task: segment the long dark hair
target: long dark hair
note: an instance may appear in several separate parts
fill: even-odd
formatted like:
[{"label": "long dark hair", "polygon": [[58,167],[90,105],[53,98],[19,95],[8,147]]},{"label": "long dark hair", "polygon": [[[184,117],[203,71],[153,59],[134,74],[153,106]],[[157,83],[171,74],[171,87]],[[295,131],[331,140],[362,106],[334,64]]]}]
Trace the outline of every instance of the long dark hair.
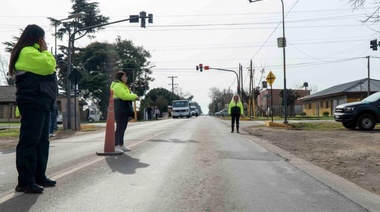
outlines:
[{"label": "long dark hair", "polygon": [[34,24],[31,24],[26,27],[23,31],[18,41],[13,48],[11,52],[10,60],[9,65],[9,75],[12,76],[13,74],[15,64],[22,49],[27,46],[33,46],[36,42],[37,44],[42,37],[43,39],[45,35],[45,31],[39,26]]},{"label": "long dark hair", "polygon": [[117,71],[115,75],[115,80],[118,81],[122,81],[122,76],[126,75],[126,73],[122,71]]}]

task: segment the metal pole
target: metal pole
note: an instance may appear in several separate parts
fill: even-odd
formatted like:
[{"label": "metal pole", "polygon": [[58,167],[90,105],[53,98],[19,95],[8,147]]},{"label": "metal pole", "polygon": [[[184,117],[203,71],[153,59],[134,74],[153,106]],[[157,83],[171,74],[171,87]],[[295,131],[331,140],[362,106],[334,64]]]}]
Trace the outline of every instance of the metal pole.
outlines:
[{"label": "metal pole", "polygon": [[75,34],[71,34],[69,29],[69,38],[68,47],[67,66],[67,89],[66,93],[67,97],[67,129],[69,130],[73,129],[71,127],[71,83],[69,79],[69,76],[71,72],[72,67],[71,64],[71,56],[72,40],[75,40],[71,38],[75,36]]},{"label": "metal pole", "polygon": [[282,15],[283,33],[283,63],[284,81],[284,114],[285,118],[284,123],[288,123],[287,118],[287,94],[286,77],[286,46],[285,29],[285,22],[284,9],[284,5],[283,0],[281,0],[282,6]]},{"label": "metal pole", "polygon": [[370,56],[367,56],[368,62],[368,89],[367,96],[370,96]]},{"label": "metal pole", "polygon": [[239,76],[238,75],[236,72],[237,71],[227,69],[217,68],[213,68],[209,67],[209,69],[215,70],[226,71],[235,73],[235,74],[237,78],[238,89],[237,90],[238,94],[240,94],[239,90],[240,90]]}]

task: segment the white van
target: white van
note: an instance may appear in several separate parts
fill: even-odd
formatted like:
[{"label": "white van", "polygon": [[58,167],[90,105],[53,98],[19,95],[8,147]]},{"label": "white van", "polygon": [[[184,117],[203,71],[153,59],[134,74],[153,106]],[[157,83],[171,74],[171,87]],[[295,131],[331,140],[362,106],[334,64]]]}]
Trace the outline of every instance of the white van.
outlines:
[{"label": "white van", "polygon": [[176,100],[172,102],[172,114],[173,118],[184,117],[190,118],[191,117],[191,113],[190,104],[189,100]]}]

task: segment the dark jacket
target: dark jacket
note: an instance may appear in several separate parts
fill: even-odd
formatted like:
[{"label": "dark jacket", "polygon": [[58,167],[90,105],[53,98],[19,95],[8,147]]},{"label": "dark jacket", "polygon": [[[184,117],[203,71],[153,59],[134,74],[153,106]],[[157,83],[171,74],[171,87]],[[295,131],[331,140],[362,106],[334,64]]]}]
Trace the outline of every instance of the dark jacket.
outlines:
[{"label": "dark jacket", "polygon": [[57,78],[55,73],[46,76],[40,75],[35,74],[31,72],[26,72],[16,76],[16,100],[17,104],[27,103],[34,104],[38,105],[45,109],[49,111],[53,111],[54,107],[53,108],[57,95]]}]

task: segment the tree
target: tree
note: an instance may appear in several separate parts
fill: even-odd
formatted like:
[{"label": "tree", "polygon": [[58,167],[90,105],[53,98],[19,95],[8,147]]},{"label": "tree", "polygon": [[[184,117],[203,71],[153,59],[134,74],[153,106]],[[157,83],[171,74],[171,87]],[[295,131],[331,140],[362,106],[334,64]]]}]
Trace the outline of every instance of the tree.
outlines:
[{"label": "tree", "polygon": [[[286,91],[287,101],[287,106],[288,106],[290,110],[289,112],[289,116],[295,116],[295,104],[296,100],[300,97],[300,94],[297,92],[291,89],[287,89]],[[281,90],[279,95],[282,99],[282,105],[284,105],[284,98],[283,91],[285,90]]]},{"label": "tree", "polygon": [[[83,77],[78,85],[82,92],[84,98],[93,100],[94,102],[98,103],[103,114],[106,114],[109,97],[109,88],[114,78],[115,72],[119,70],[126,72],[128,79],[127,84],[130,85],[130,89],[139,96],[143,96],[147,88],[149,88],[149,81],[154,80],[149,76],[152,72],[150,67],[144,67],[145,65],[149,65],[148,58],[151,55],[141,47],[135,47],[132,41],[122,40],[119,36],[113,44],[95,42],[82,49],[78,50],[77,57],[77,63]],[[67,78],[64,74],[61,78]]]},{"label": "tree", "polygon": [[1,68],[0,73],[1,71],[2,76],[0,76],[0,82],[1,82],[3,78],[5,80],[7,85],[14,85],[15,83],[15,82],[14,78],[10,77],[8,74],[8,63],[9,63],[7,59],[4,56],[0,55],[0,70]]},{"label": "tree", "polygon": [[157,106],[161,112],[166,112],[168,111],[168,107],[166,106],[171,105],[171,104],[173,100],[181,99],[180,97],[174,94],[166,89],[162,88],[157,88],[150,90],[145,96],[145,98],[141,100],[141,104],[140,105],[141,111],[143,111],[143,108],[147,108],[149,104],[149,106]]},{"label": "tree", "polygon": [[367,16],[367,18],[362,22],[366,22],[370,20],[373,20],[373,22],[379,22],[380,20],[380,2],[376,0],[373,0],[370,4],[368,0],[348,0],[348,2],[352,5],[354,9],[360,9],[365,7],[366,3],[373,5],[374,9],[374,11],[370,12]]},{"label": "tree", "polygon": [[225,108],[226,106],[232,98],[232,93],[227,93],[229,92],[222,91],[215,87],[211,87],[213,88],[210,88],[209,97],[211,98],[211,102],[208,106],[209,112],[210,114],[214,114],[214,113],[219,111]]},{"label": "tree", "polygon": [[[14,45],[15,45],[19,38],[18,36],[12,36],[13,41],[7,41],[3,42],[3,45],[5,45],[5,51],[9,53],[12,51]],[[19,29],[20,31],[20,36],[23,31],[23,29]]]},{"label": "tree", "polygon": [[[71,15],[78,14],[83,14],[82,17],[77,18],[68,20],[64,22],[60,22],[52,18],[47,18],[51,21],[51,26],[55,26],[61,24],[64,26],[57,30],[57,34],[53,35],[62,40],[63,36],[67,34],[72,33],[74,30],[82,28],[96,25],[100,24],[104,24],[108,22],[109,18],[100,14],[100,11],[98,6],[99,2],[88,2],[88,0],[71,0],[72,4],[72,11],[68,13]],[[86,35],[90,38],[94,38],[93,34],[99,30],[103,29],[103,27],[96,27],[98,28],[93,28],[78,32],[78,39]]]},{"label": "tree", "polygon": [[129,40],[122,40],[120,36],[116,37],[115,52],[119,55],[119,59],[117,63],[117,69],[122,70],[126,72],[128,76],[128,81],[130,81],[132,86],[132,90],[139,96],[143,96],[146,90],[149,89],[149,81],[155,80],[149,76],[152,72],[151,70],[150,63],[148,60],[151,56],[149,52],[142,47],[134,46],[133,42]]}]

